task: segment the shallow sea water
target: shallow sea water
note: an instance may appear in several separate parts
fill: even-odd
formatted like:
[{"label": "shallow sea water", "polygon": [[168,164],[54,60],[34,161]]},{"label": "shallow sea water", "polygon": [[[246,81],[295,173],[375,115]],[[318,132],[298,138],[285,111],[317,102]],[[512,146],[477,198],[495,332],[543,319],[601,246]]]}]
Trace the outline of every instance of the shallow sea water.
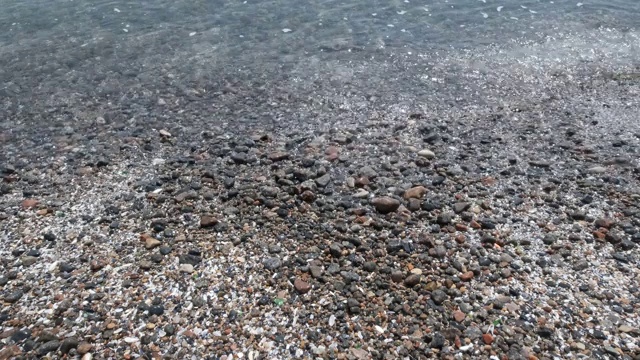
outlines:
[{"label": "shallow sea water", "polygon": [[[143,118],[152,98],[178,96],[193,100],[230,91],[243,94],[232,101],[219,101],[208,109],[218,118],[232,116],[253,124],[262,122],[260,113],[271,112],[268,122],[274,126],[286,119],[300,123],[336,125],[341,110],[353,115],[381,111],[392,117],[416,107],[448,109],[455,103],[457,109],[515,103],[536,94],[540,96],[574,96],[568,88],[578,79],[593,80],[609,74],[634,77],[640,60],[640,2],[629,0],[565,1],[531,0],[516,1],[490,0],[297,1],[293,0],[265,1],[135,1],[5,0],[0,11],[0,112],[3,128],[12,128],[24,122],[39,123],[32,114],[61,106],[72,109],[74,121],[100,116],[105,107],[128,109],[129,113]],[[331,112],[336,122],[321,118]]]}]

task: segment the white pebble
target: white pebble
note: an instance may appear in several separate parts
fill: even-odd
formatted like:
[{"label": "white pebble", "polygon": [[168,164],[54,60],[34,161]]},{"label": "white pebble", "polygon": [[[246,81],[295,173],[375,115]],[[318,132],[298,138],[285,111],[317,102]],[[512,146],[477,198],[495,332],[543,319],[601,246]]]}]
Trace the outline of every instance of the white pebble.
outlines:
[{"label": "white pebble", "polygon": [[433,159],[435,157],[435,153],[432,151],[428,149],[423,149],[418,152],[418,155],[425,158],[429,159]]},{"label": "white pebble", "polygon": [[140,340],[136,337],[125,337],[124,340],[127,343],[134,343]]}]

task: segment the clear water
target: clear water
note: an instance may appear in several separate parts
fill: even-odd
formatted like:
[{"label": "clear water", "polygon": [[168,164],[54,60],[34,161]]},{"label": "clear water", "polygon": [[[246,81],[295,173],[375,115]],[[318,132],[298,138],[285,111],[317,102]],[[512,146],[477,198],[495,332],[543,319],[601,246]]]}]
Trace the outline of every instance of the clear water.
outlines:
[{"label": "clear water", "polygon": [[[271,108],[265,104],[288,103],[280,112],[316,109],[319,113],[329,102],[332,108],[405,110],[417,102],[441,105],[447,102],[495,102],[508,96],[514,101],[532,91],[546,88],[545,77],[554,72],[572,76],[588,76],[586,64],[604,71],[634,72],[640,58],[637,30],[640,25],[640,1],[632,0],[447,0],[307,0],[235,0],[159,0],[155,1],[5,0],[0,3],[0,93],[3,119],[27,111],[63,106],[75,108],[77,118],[98,116],[106,107],[126,108],[142,117],[153,97],[180,96],[195,99],[218,93],[242,93],[246,100],[232,102],[222,99],[209,111],[226,114],[242,112],[243,106],[252,106],[257,114]],[[77,108],[90,100],[92,105],[81,111]]]}]

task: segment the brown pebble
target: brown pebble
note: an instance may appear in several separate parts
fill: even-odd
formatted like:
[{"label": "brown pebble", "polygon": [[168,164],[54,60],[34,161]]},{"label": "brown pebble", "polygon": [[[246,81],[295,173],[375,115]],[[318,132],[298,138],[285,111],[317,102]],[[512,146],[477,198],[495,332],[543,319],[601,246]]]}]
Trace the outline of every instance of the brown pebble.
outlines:
[{"label": "brown pebble", "polygon": [[83,355],[90,352],[91,351],[93,346],[90,344],[86,342],[82,342],[77,346],[76,351],[79,353],[77,354]]},{"label": "brown pebble", "polygon": [[203,228],[208,227],[212,227],[218,224],[219,221],[214,217],[209,215],[205,215],[201,217],[200,226]]},{"label": "brown pebble", "polygon": [[314,201],[316,199],[316,195],[311,191],[309,190],[305,190],[300,196],[300,198],[304,201],[309,203]]},{"label": "brown pebble", "polygon": [[22,201],[22,207],[26,209],[35,207],[39,204],[38,200],[34,199],[26,199]]},{"label": "brown pebble", "polygon": [[371,203],[379,213],[386,214],[396,211],[400,206],[400,201],[391,197],[383,196],[384,197],[379,197],[372,199]]},{"label": "brown pebble", "polygon": [[486,333],[482,335],[483,340],[485,344],[490,345],[491,345],[494,339],[492,335],[488,333]]},{"label": "brown pebble", "polygon": [[466,315],[461,311],[458,310],[453,312],[453,317],[456,322],[461,322],[465,319]]},{"label": "brown pebble", "polygon": [[311,289],[311,285],[307,282],[299,278],[296,278],[294,282],[294,286],[297,292],[301,294],[304,294],[308,293]]},{"label": "brown pebble", "polygon": [[405,191],[404,196],[405,199],[407,199],[416,198],[414,199],[422,198],[427,191],[426,187],[420,186],[416,186]]},{"label": "brown pebble", "polygon": [[280,161],[285,160],[289,158],[289,154],[287,152],[279,151],[275,151],[277,152],[270,153],[268,156],[269,160],[276,162],[276,161]]},{"label": "brown pebble", "polygon": [[16,345],[12,345],[14,346],[7,347],[1,350],[0,353],[0,360],[4,360],[13,359],[18,356],[22,354],[22,353],[21,349]]},{"label": "brown pebble", "polygon": [[463,281],[469,281],[474,278],[474,273],[472,271],[468,271],[460,275],[460,279]]}]

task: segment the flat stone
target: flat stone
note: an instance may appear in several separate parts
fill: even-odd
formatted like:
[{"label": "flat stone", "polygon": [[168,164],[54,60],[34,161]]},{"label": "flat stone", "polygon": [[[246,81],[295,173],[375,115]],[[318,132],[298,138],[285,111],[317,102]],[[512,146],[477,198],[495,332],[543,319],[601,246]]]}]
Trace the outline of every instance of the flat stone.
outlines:
[{"label": "flat stone", "polygon": [[268,155],[269,160],[276,162],[285,160],[289,158],[289,153],[282,151],[275,151],[277,152],[273,152]]},{"label": "flat stone", "polygon": [[383,214],[387,214],[396,211],[400,206],[400,201],[391,197],[383,196],[384,197],[379,197],[372,199],[371,203],[378,212]]},{"label": "flat stone", "polygon": [[191,264],[181,264],[180,267],[180,271],[185,273],[189,273],[190,274],[194,272],[194,266]]},{"label": "flat stone", "polygon": [[588,168],[587,171],[588,173],[595,174],[601,174],[607,172],[607,170],[605,167],[599,166],[593,166],[595,167]]}]

